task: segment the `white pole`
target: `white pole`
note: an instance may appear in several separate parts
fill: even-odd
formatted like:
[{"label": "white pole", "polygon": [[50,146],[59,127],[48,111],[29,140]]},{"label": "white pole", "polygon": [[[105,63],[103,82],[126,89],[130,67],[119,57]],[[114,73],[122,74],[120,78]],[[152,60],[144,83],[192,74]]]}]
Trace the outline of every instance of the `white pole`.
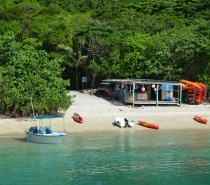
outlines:
[{"label": "white pole", "polygon": [[63,116],[63,122],[64,128],[64,132],[66,132],[65,127],[65,121]]}]

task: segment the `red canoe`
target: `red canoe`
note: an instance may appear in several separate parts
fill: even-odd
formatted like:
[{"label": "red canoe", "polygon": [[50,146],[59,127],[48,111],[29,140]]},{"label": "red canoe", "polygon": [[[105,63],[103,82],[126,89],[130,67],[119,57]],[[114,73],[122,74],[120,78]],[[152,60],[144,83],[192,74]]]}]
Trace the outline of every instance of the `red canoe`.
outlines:
[{"label": "red canoe", "polygon": [[159,125],[155,124],[147,123],[148,122],[138,120],[140,126],[141,124],[142,126],[154,129],[159,129]]},{"label": "red canoe", "polygon": [[194,117],[194,121],[195,120],[198,122],[205,124],[207,124],[208,121],[206,121],[208,120],[199,116],[195,115]]},{"label": "red canoe", "polygon": [[73,115],[74,122],[75,121],[79,123],[83,123],[83,119],[78,113],[74,112]]}]

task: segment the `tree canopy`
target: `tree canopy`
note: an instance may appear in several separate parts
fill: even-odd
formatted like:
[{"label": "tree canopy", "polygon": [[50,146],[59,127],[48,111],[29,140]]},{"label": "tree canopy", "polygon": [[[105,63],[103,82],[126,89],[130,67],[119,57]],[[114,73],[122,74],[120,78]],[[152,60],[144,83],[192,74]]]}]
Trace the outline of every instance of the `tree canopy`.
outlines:
[{"label": "tree canopy", "polygon": [[58,108],[67,109],[70,105],[70,96],[67,95],[65,86],[69,86],[69,82],[62,79],[61,76],[62,72],[61,63],[62,61],[58,59],[49,60],[49,56],[44,50],[40,50],[40,43],[35,39],[29,38],[20,43],[14,40],[14,36],[15,35],[11,34],[6,37],[0,41],[0,67],[2,79],[1,81],[0,96],[0,109],[5,110],[18,111],[21,115],[25,112],[30,115],[31,105],[31,99],[33,99],[34,109],[37,111],[44,113],[53,113],[57,112]]},{"label": "tree canopy", "polygon": [[[97,87],[101,80],[107,78],[147,78],[172,80],[186,79],[205,83],[210,86],[209,52],[210,30],[210,2],[206,0],[201,1],[195,0],[161,0],[157,1],[151,0],[84,0],[80,1],[70,0],[2,0],[0,6],[0,36],[1,46],[0,50],[1,68],[1,92],[5,92],[1,96],[1,108],[5,109],[18,107],[25,110],[27,98],[32,96],[43,111],[54,110],[60,106],[65,107],[63,103],[66,102],[66,95],[60,95],[71,81],[70,89],[80,89],[82,85],[82,77],[87,75],[89,87]],[[23,71],[27,66],[31,67],[26,69],[27,74]],[[10,32],[15,33],[11,38]],[[10,72],[13,76],[9,80]],[[12,93],[15,97],[9,97]],[[46,102],[51,101],[50,105]]]}]

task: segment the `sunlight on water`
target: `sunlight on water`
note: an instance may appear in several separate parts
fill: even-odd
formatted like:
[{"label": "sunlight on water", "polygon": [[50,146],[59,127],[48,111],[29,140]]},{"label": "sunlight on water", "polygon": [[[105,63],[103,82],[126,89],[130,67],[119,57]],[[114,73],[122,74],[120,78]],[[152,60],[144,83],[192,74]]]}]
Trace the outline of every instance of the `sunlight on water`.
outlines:
[{"label": "sunlight on water", "polygon": [[166,184],[205,185],[210,184],[210,151],[209,147],[210,141],[210,134],[206,131],[159,131],[149,130],[144,132],[114,133],[107,133],[69,134],[62,144],[56,145],[30,143],[21,138],[5,137],[0,137],[0,165],[5,167],[0,169],[0,184],[25,184],[95,184]]}]

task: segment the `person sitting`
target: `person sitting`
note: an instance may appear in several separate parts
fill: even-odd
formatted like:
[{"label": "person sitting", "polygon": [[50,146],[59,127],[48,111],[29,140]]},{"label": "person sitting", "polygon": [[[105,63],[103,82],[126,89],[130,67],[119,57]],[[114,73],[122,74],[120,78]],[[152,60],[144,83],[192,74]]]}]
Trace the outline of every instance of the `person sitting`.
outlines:
[{"label": "person sitting", "polygon": [[51,132],[51,130],[48,126],[46,129],[46,134],[50,134]]},{"label": "person sitting", "polygon": [[36,125],[35,128],[33,132],[34,133],[38,133],[38,130]]}]

